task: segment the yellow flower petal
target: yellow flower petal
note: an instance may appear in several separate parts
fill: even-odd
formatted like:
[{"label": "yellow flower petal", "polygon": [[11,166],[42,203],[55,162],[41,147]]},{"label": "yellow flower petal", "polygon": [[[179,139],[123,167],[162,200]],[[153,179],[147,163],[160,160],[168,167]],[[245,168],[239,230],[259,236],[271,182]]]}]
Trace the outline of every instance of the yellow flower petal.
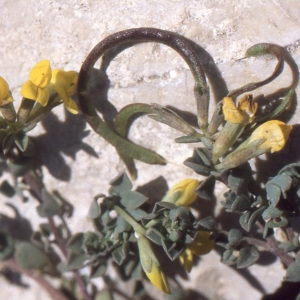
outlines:
[{"label": "yellow flower petal", "polygon": [[65,105],[69,112],[76,114],[78,113],[78,108],[76,104],[69,96],[73,95],[75,93],[77,85],[78,80],[78,76],[77,72],[73,71],[70,71],[66,72],[62,70],[57,69],[52,71],[52,76],[51,83],[54,89],[63,101]]},{"label": "yellow flower petal", "polygon": [[31,70],[29,75],[29,79],[32,83],[38,87],[44,88],[48,86],[51,80],[51,72],[50,61],[48,60],[42,60],[34,66]]},{"label": "yellow flower petal", "polygon": [[193,262],[193,254],[192,252],[188,247],[179,257],[180,262],[187,272],[190,272],[192,268]]},{"label": "yellow flower petal", "polygon": [[154,286],[166,293],[170,293],[169,287],[168,283],[164,274],[158,266],[154,263],[152,263],[151,269],[149,272],[145,271],[145,272],[151,283]]},{"label": "yellow flower petal", "polygon": [[42,106],[46,106],[48,102],[49,98],[49,92],[47,88],[41,88],[32,83],[33,82],[29,80],[25,82],[21,88],[20,94],[25,98],[39,102]]},{"label": "yellow flower petal", "polygon": [[288,125],[283,122],[276,120],[272,120],[264,123],[254,130],[247,142],[249,144],[254,141],[260,139],[266,140],[259,146],[260,149],[265,148],[269,148],[271,153],[279,151],[284,147],[288,139],[290,133],[292,129],[292,126]]},{"label": "yellow flower petal", "polygon": [[206,231],[199,231],[199,232],[195,240],[190,244],[188,246],[192,253],[198,255],[203,255],[209,253],[214,247],[214,240],[210,239],[210,233]]},{"label": "yellow flower petal", "polygon": [[160,265],[152,249],[151,245],[149,241],[145,236],[141,235],[138,238],[138,243],[139,253],[141,265],[145,273],[149,279],[152,285],[156,287],[166,293],[170,293],[170,291],[168,283],[165,276],[160,267]]},{"label": "yellow flower petal", "polygon": [[6,105],[7,104],[14,101],[13,100],[13,99],[10,92],[8,83],[7,82],[4,78],[0,76],[0,106]]},{"label": "yellow flower petal", "polygon": [[48,102],[49,98],[49,90],[45,88],[38,88],[37,92],[37,96],[36,101],[40,103],[42,106],[46,106]]},{"label": "yellow flower petal", "polygon": [[196,195],[195,190],[199,184],[199,181],[195,179],[191,179],[187,178],[179,182],[170,189],[167,194],[163,199],[162,201],[169,202],[173,203],[178,206],[188,206],[193,203],[196,199],[197,197],[197,193]]},{"label": "yellow flower petal", "polygon": [[242,124],[248,124],[252,122],[255,116],[256,111],[258,106],[257,103],[253,103],[252,99],[252,95],[248,94],[247,94],[239,100],[237,108],[232,98],[226,96],[223,100],[223,110],[224,118],[226,121],[230,121],[231,123]]}]

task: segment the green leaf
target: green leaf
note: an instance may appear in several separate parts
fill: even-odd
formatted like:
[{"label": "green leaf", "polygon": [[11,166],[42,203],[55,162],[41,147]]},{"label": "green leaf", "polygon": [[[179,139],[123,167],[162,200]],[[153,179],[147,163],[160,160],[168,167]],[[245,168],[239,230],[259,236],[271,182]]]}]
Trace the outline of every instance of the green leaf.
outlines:
[{"label": "green leaf", "polygon": [[243,236],[242,231],[238,229],[231,229],[228,234],[228,241],[231,242],[240,240]]},{"label": "green leaf", "polygon": [[150,228],[146,230],[146,235],[148,239],[149,239],[156,244],[161,245],[162,245],[162,242],[161,242],[164,238],[163,234],[158,230],[152,227],[150,227]]},{"label": "green leaf", "polygon": [[286,193],[291,187],[292,183],[292,179],[290,176],[282,175],[277,175],[269,181],[267,182],[266,187],[267,194],[268,198],[272,203],[273,207],[277,205],[281,197],[282,194],[285,199],[287,197]]},{"label": "green leaf", "polygon": [[238,195],[243,193],[244,195],[247,191],[247,188],[248,184],[252,177],[252,171],[250,166],[248,163],[239,167],[232,169],[229,171],[228,180],[228,188],[229,188]]},{"label": "green leaf", "polygon": [[71,252],[68,257],[67,260],[67,264],[68,268],[73,269],[71,270],[78,269],[79,269],[85,266],[85,262],[88,260],[88,256],[84,253],[78,254],[74,254],[76,253]]},{"label": "green leaf", "polygon": [[109,190],[109,194],[111,195],[115,194],[119,195],[125,192],[133,190],[132,189],[132,184],[130,180],[126,174],[124,173],[122,173],[116,178],[110,182],[111,187]]},{"label": "green leaf", "polygon": [[116,228],[115,226],[114,232],[118,234],[124,232],[124,231],[128,231],[132,230],[132,226],[125,220],[120,215],[117,219],[116,224]]},{"label": "green leaf", "polygon": [[222,262],[228,265],[234,265],[236,263],[237,259],[236,255],[234,255],[234,251],[230,249],[229,249],[225,251],[224,252],[222,256]]},{"label": "green leaf", "polygon": [[262,213],[266,208],[266,206],[262,206],[257,209],[253,211],[250,211],[250,210],[246,212],[242,215],[241,216],[239,220],[240,224],[244,230],[248,231],[249,232],[252,228],[256,221],[260,218]]},{"label": "green leaf", "polygon": [[48,262],[48,258],[46,254],[40,249],[28,242],[20,242],[16,244],[15,258],[17,263],[21,268],[26,269],[39,269],[45,267]]},{"label": "green leaf", "polygon": [[247,195],[238,195],[235,199],[231,207],[231,210],[234,211],[239,212],[243,212],[249,209],[250,209],[251,205],[251,201]]},{"label": "green leaf", "polygon": [[209,230],[215,230],[215,222],[213,218],[214,217],[209,216],[199,220],[199,224],[203,227]]},{"label": "green leaf", "polygon": [[121,265],[125,260],[128,254],[129,248],[128,242],[124,242],[123,245],[113,250],[112,255],[115,261],[118,265]]},{"label": "green leaf", "polygon": [[148,198],[140,193],[132,191],[125,191],[127,192],[123,192],[120,194],[121,198],[121,203],[126,209],[128,211],[134,210],[142,205],[146,202],[147,202]]},{"label": "green leaf", "polygon": [[239,269],[248,267],[252,265],[259,259],[260,255],[257,249],[253,246],[249,246],[242,248],[239,252],[239,256],[237,262],[237,268]]},{"label": "green leaf", "polygon": [[176,144],[177,143],[196,143],[201,142],[201,137],[199,136],[182,136],[175,139]]},{"label": "green leaf", "polygon": [[284,279],[285,281],[294,282],[300,282],[300,261],[297,261],[296,259],[296,261],[290,264],[287,270],[287,271],[286,275]]},{"label": "green leaf", "polygon": [[200,175],[206,176],[206,177],[210,175],[210,168],[207,167],[203,165],[196,162],[194,162],[193,158],[189,158],[184,161],[184,165],[194,170],[194,172]]},{"label": "green leaf", "polygon": [[283,251],[287,253],[293,251],[294,251],[298,248],[297,247],[292,241],[287,241],[289,242],[283,242],[279,244],[279,248],[283,249]]},{"label": "green leaf", "polygon": [[56,215],[60,215],[62,213],[62,209],[61,205],[57,202],[56,197],[51,194],[44,189],[42,191],[42,198],[44,202],[37,207],[37,211],[41,218],[42,217],[52,217]]},{"label": "green leaf", "polygon": [[182,253],[184,250],[186,245],[172,242],[169,240],[162,240],[162,245],[165,252],[172,261],[176,260]]},{"label": "green leaf", "polygon": [[271,205],[272,206],[270,206],[263,212],[262,217],[263,217],[265,221],[266,220],[272,219],[280,217],[283,213],[283,211],[282,211]]},{"label": "green leaf", "polygon": [[94,199],[91,204],[90,209],[89,207],[88,217],[91,219],[96,219],[101,213],[100,205],[98,203],[96,199]]},{"label": "green leaf", "polygon": [[195,136],[199,135],[188,123],[183,120],[180,116],[170,109],[162,106],[158,104],[152,104],[151,107],[153,109],[153,113],[147,115],[151,118],[157,121],[165,124],[183,133],[188,136]]},{"label": "green leaf", "polygon": [[195,192],[201,199],[208,200],[212,200],[213,198],[215,184],[216,178],[215,180],[215,176],[210,175],[210,176],[200,183],[200,185],[196,188]]},{"label": "green leaf", "polygon": [[213,165],[211,159],[211,154],[208,149],[204,148],[194,148],[193,155],[194,156],[190,157],[184,161],[184,165],[189,166],[187,167],[191,168],[198,174],[206,176],[206,177],[210,175],[211,168]]},{"label": "green leaf", "polygon": [[139,221],[147,215],[147,214],[144,210],[140,209],[134,209],[136,210],[132,210],[130,213],[131,216],[137,221]]},{"label": "green leaf", "polygon": [[95,266],[92,267],[91,274],[91,278],[103,277],[102,276],[106,274],[107,269],[107,265],[103,262],[100,263],[100,264],[95,267]]},{"label": "green leaf", "polygon": [[3,153],[6,154],[9,152],[14,142],[14,135],[12,134],[7,134],[4,139],[3,138],[2,145]]},{"label": "green leaf", "polygon": [[280,218],[276,218],[271,220],[266,223],[266,224],[269,228],[286,227],[288,224],[288,219],[282,216]]},{"label": "green leaf", "polygon": [[23,152],[25,151],[28,146],[29,142],[29,139],[27,135],[23,132],[19,132],[16,136],[15,134],[15,143],[19,149]]},{"label": "green leaf", "polygon": [[80,232],[81,233],[77,233],[71,237],[67,244],[67,248],[71,251],[76,254],[79,254],[83,252],[82,246],[84,241],[84,234]]}]

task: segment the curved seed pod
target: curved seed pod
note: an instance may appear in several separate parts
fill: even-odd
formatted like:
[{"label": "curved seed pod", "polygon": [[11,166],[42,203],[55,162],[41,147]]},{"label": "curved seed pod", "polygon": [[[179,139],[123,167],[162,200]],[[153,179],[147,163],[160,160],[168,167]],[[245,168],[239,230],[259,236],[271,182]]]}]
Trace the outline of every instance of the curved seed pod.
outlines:
[{"label": "curved seed pod", "polygon": [[79,75],[78,88],[78,96],[81,109],[88,122],[96,132],[120,151],[124,155],[147,163],[156,164],[164,164],[165,160],[160,156],[152,151],[139,146],[133,143],[127,139],[119,135],[113,130],[109,128],[97,114],[89,96],[89,83],[93,67],[97,60],[109,50],[118,46],[123,45],[128,47],[134,44],[144,42],[156,42],[164,44],[172,48],[182,56],[189,66],[195,79],[195,88],[194,88],[197,105],[198,122],[200,127],[205,131],[208,121],[208,111],[209,91],[201,64],[197,54],[186,39],[176,34],[171,32],[153,28],[137,28],[118,32],[109,36],[94,47],[82,65]]},{"label": "curved seed pod", "polygon": [[256,89],[271,82],[272,81],[281,74],[284,64],[284,52],[283,48],[279,46],[274,44],[265,43],[262,43],[254,45],[247,50],[245,54],[245,58],[247,58],[253,56],[259,56],[267,54],[271,54],[277,58],[278,62],[273,72],[269,77],[264,80],[258,82],[252,83],[250,83],[242,87],[237,89],[230,92],[229,91],[228,97],[230,97],[234,98],[246,92],[248,92]]}]

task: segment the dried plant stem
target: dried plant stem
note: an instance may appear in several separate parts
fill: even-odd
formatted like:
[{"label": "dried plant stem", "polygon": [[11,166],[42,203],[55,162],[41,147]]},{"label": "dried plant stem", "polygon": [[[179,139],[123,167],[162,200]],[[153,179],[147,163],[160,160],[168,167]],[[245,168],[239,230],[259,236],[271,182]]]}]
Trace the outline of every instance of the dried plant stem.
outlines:
[{"label": "dried plant stem", "polygon": [[[33,196],[42,204],[43,200],[41,196],[41,187],[43,187],[43,184],[37,176],[31,172],[29,172],[24,176],[27,183],[30,187],[30,191]],[[52,232],[54,236],[58,246],[65,258],[67,258],[68,253],[66,247],[65,242],[61,237],[56,226],[54,221],[52,217],[48,217],[48,222]],[[92,300],[92,297],[88,294],[85,283],[84,282],[81,276],[78,271],[73,271],[74,277],[79,287],[83,297],[87,300]]]},{"label": "dried plant stem", "polygon": [[[247,238],[247,241],[251,244],[258,246],[263,245],[260,243],[264,243],[265,244],[264,248],[268,251],[272,253],[280,259],[283,264],[287,267],[293,262],[294,262],[294,260],[290,255],[286,254],[283,250],[278,247],[278,243],[277,242],[273,236],[268,236],[270,237],[266,237],[266,242],[261,241],[257,239],[252,238],[252,239]],[[257,222],[257,225],[260,231],[263,232],[264,230],[264,226],[259,222]]]}]

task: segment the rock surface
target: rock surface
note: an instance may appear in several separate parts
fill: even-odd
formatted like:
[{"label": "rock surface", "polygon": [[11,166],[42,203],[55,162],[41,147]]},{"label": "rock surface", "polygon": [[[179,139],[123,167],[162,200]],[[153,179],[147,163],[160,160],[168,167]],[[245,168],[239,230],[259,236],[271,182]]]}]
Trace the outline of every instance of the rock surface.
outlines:
[{"label": "rock surface", "polygon": [[[107,36],[120,30],[137,27],[154,27],[174,31],[196,42],[210,54],[214,62],[211,66],[219,69],[221,78],[212,73],[212,81],[224,79],[227,85],[217,87],[211,93],[217,102],[231,90],[250,82],[265,78],[271,73],[276,63],[274,59],[264,58],[243,60],[233,64],[237,59],[242,58],[246,49],[254,44],[262,42],[273,43],[287,47],[299,66],[300,60],[300,42],[299,29],[300,2],[296,0],[285,1],[281,0],[264,1],[256,0],[214,0],[210,1],[184,0],[152,1],[140,0],[121,1],[87,0],[40,0],[0,0],[0,75],[8,81],[15,99],[20,99],[19,92],[22,83],[27,80],[28,72],[35,63],[43,59],[49,59],[53,68],[79,70],[82,62],[94,45]],[[124,170],[124,166],[113,148],[91,130],[82,119],[66,114],[60,106],[39,126],[32,131],[38,144],[40,160],[45,164],[44,171],[49,189],[56,189],[75,206],[75,217],[68,221],[73,231],[90,229],[86,216],[90,202],[94,195],[107,192],[108,182]],[[115,58],[108,69],[110,84],[108,99],[118,109],[132,102],[158,103],[162,105],[171,105],[185,111],[194,112],[193,79],[187,66],[177,53],[165,46],[152,43],[147,43],[130,48]],[[260,299],[263,295],[272,293],[280,286],[284,272],[279,261],[266,266],[254,265],[245,272],[238,272],[220,263],[217,253],[211,253],[201,259],[198,266],[193,269],[185,285],[198,291],[208,299],[253,300]],[[197,178],[191,170],[182,167],[182,162],[191,154],[193,145],[183,145],[172,143],[178,133],[143,116],[135,123],[129,135],[135,141],[158,152],[171,163],[166,166],[149,166],[143,163],[136,163],[140,174],[134,186],[140,186],[162,175],[169,186],[186,177]],[[21,289],[10,285],[0,277],[0,295],[2,299],[47,299],[46,293],[29,280],[25,279],[33,288]],[[291,81],[291,73],[286,67],[283,74],[271,84],[254,92],[255,96],[269,93],[279,88],[288,86]],[[21,211],[37,225],[40,221],[30,203],[22,204],[16,199]],[[295,111],[291,124],[299,122],[299,107]],[[250,283],[252,276],[256,277],[259,284]],[[221,185],[217,191],[221,196],[225,189]],[[11,213],[8,208],[2,207],[1,212]],[[58,128],[65,119],[68,124]]]}]

